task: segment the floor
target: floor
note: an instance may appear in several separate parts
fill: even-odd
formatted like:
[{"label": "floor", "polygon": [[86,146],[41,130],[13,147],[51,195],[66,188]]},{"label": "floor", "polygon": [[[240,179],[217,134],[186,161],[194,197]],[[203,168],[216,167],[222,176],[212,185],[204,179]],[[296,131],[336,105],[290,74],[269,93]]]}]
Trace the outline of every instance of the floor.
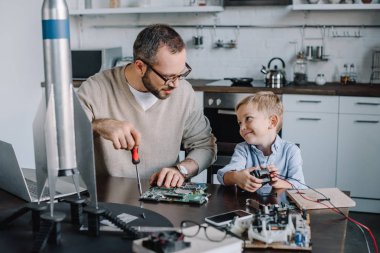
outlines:
[{"label": "floor", "polygon": [[[358,227],[351,222],[347,222],[347,229],[345,249],[345,253],[355,253],[368,252],[365,240],[362,233]],[[372,232],[376,240],[379,248],[380,238],[380,214],[376,214],[356,212],[350,212],[349,217],[367,226]],[[373,242],[368,232],[366,232],[367,239],[370,247],[371,252],[375,253]],[[366,231],[365,229],[362,230]]]}]

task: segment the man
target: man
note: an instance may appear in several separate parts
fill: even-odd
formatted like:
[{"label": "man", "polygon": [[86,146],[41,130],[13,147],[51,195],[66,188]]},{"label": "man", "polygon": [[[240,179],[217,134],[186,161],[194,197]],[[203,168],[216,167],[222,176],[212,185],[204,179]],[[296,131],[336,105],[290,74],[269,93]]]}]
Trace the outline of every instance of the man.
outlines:
[{"label": "man", "polygon": [[[197,107],[194,91],[189,83],[182,79],[190,73],[191,68],[186,62],[186,51],[184,42],[178,33],[172,28],[166,25],[156,24],[148,27],[139,33],[133,47],[134,62],[126,66],[113,68],[94,75],[81,85],[78,94],[92,123],[94,134],[95,153],[97,173],[121,177],[135,177],[135,168],[131,161],[131,152],[127,151],[138,146],[141,162],[138,167],[141,176],[146,178],[150,176],[150,184],[168,187],[181,186],[186,179],[196,175],[207,167],[215,160],[216,152],[215,138],[212,134],[210,125],[201,108]],[[178,163],[178,156],[181,144],[186,151],[186,159]]]}]

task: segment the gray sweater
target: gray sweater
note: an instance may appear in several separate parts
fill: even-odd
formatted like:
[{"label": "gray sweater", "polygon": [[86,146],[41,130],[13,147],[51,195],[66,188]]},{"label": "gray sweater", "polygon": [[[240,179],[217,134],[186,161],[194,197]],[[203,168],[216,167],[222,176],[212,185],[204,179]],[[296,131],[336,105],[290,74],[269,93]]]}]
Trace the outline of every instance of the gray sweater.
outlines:
[{"label": "gray sweater", "polygon": [[[79,89],[78,94],[87,115],[91,121],[105,118],[131,122],[140,133],[142,137],[139,152],[141,161],[138,167],[141,178],[148,178],[155,172],[164,167],[174,166],[177,162],[181,144],[187,152],[187,157],[196,161],[199,166],[199,172],[205,169],[215,160],[216,152],[215,138],[212,134],[209,122],[195,101],[195,93],[190,84],[185,80],[181,80],[179,85],[167,99],[158,101],[146,111],[138,104],[130,90],[130,87],[124,75],[125,66],[104,71],[93,76],[83,83]],[[135,168],[131,161],[131,152],[124,150],[115,150],[111,141],[94,134],[95,157],[97,174],[106,174],[119,177],[136,177]]]}]

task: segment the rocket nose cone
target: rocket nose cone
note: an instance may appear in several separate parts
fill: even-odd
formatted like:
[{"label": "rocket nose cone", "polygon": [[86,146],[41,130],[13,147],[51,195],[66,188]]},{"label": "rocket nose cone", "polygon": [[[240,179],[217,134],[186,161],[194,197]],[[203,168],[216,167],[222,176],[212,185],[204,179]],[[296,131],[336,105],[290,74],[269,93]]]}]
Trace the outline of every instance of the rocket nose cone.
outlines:
[{"label": "rocket nose cone", "polygon": [[44,0],[42,7],[42,18],[43,20],[52,19],[67,19],[69,15],[68,8],[65,0]]}]

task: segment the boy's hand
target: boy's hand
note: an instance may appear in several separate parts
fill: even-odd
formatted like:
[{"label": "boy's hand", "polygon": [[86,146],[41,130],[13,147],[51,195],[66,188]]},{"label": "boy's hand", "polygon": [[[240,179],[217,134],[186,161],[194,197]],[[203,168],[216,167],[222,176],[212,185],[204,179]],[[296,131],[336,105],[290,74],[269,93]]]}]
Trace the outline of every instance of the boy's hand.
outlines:
[{"label": "boy's hand", "polygon": [[280,178],[279,177],[278,170],[276,166],[274,165],[268,165],[267,168],[269,170],[271,179],[270,185],[274,188],[292,188],[290,184],[286,181]]},{"label": "boy's hand", "polygon": [[235,178],[235,183],[242,189],[250,192],[254,192],[258,190],[261,186],[262,188],[262,179],[259,179],[251,175],[250,173],[254,170],[259,169],[256,167],[252,167],[240,171],[236,171]]}]

